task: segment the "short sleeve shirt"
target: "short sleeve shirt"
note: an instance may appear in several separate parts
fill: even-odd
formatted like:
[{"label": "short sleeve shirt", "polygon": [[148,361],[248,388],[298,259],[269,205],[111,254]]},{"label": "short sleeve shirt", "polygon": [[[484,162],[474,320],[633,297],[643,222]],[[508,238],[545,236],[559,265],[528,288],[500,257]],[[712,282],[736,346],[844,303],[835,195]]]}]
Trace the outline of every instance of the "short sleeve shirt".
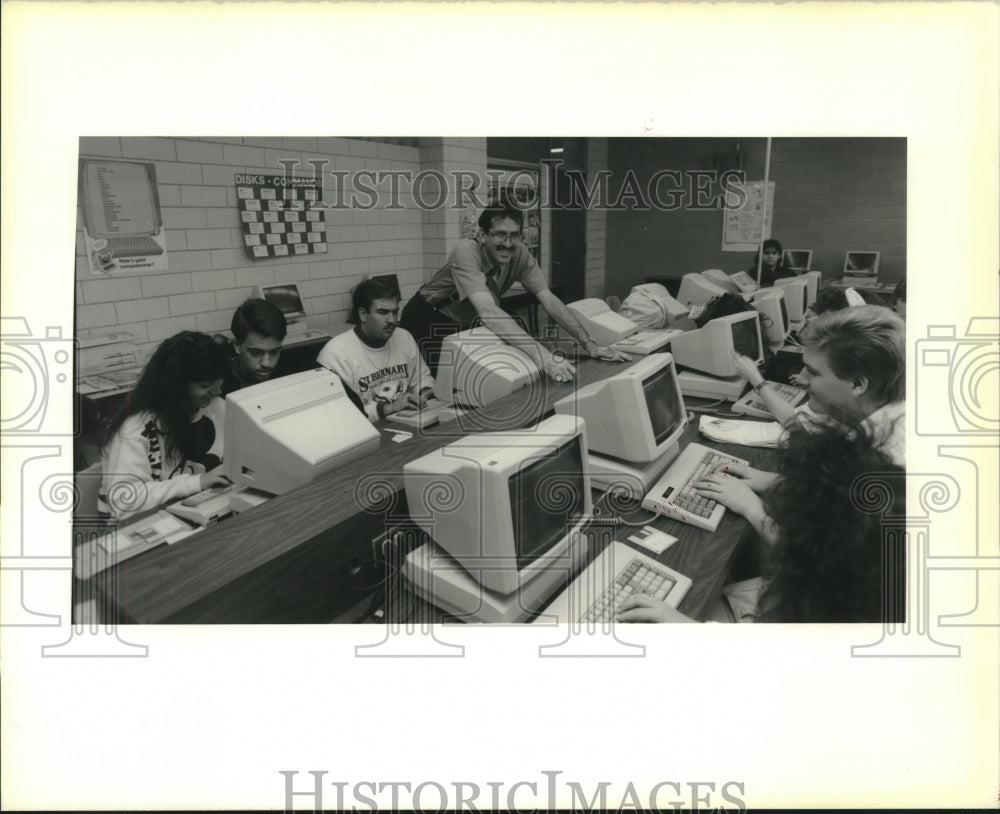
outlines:
[{"label": "short sleeve shirt", "polygon": [[495,303],[500,306],[500,298],[516,282],[520,282],[528,292],[535,293],[547,288],[547,282],[529,250],[522,244],[515,246],[511,259],[506,268],[490,261],[487,256],[485,246],[476,238],[463,238],[455,245],[445,265],[419,291],[427,301],[438,308],[445,316],[464,327],[470,325],[478,315],[468,297],[472,292],[480,291],[492,294]]}]

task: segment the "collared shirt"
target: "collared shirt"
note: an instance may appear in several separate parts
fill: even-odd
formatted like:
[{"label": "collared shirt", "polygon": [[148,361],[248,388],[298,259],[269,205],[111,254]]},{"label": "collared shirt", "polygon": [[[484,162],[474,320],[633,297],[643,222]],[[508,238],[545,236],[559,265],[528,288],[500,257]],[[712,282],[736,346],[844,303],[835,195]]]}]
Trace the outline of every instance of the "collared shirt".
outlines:
[{"label": "collared shirt", "polygon": [[450,319],[464,327],[470,325],[477,317],[477,311],[468,298],[471,293],[478,291],[490,293],[498,306],[502,296],[515,282],[519,282],[532,294],[547,288],[547,282],[529,250],[522,244],[515,245],[511,259],[506,268],[489,260],[485,244],[474,238],[463,238],[455,245],[446,263],[420,290],[420,295]]}]

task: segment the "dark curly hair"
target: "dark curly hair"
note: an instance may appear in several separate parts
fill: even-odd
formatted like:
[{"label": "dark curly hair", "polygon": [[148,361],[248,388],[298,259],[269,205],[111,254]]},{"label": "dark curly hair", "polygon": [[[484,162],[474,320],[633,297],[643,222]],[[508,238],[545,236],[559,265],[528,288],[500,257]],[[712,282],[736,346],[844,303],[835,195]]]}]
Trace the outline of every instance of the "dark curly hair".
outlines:
[{"label": "dark curly hair", "polygon": [[168,457],[178,452],[186,458],[194,454],[191,421],[196,410],[191,403],[189,384],[223,379],[228,353],[226,346],[218,343],[206,334],[190,331],[184,331],[163,341],[147,362],[135,386],[120,409],[113,414],[105,427],[100,440],[102,447],[108,444],[128,415],[149,411],[156,415],[158,424],[165,436],[166,450]]},{"label": "dark curly hair", "polygon": [[[841,415],[819,424],[796,425],[790,429],[787,445],[779,451],[778,471],[783,474],[774,487],[762,496],[768,513],[778,526],[778,540],[768,555],[772,576],[760,599],[761,620],[780,622],[871,622],[904,620],[905,552],[901,525],[895,535],[883,533],[905,515],[905,472],[882,451],[879,441],[865,427]],[[872,497],[879,498],[880,506],[872,505]]]}]

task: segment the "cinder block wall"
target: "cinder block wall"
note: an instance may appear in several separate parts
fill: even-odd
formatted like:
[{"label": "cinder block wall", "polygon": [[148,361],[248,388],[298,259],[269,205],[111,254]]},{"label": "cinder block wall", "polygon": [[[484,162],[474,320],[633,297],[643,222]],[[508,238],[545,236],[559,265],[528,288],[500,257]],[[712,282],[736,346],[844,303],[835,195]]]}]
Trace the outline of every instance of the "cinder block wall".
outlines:
[{"label": "cinder block wall", "polygon": [[[486,173],[485,139],[407,139],[413,144],[395,144],[372,139],[306,137],[284,138],[81,138],[81,157],[108,157],[152,161],[155,165],[168,254],[167,272],[92,275],[85,254],[82,209],[78,209],[75,276],[76,333],[83,336],[125,329],[137,337],[137,344],[152,346],[181,330],[192,329],[212,333],[228,329],[234,308],[259,284],[297,282],[310,325],[344,326],[352,288],[367,275],[397,274],[405,302],[439,265],[458,236],[461,214],[449,206],[431,212],[416,205],[410,183],[401,182],[398,199],[403,208],[390,207],[389,180],[374,185],[380,192],[374,207],[327,208],[327,253],[255,260],[249,258],[244,247],[235,185],[235,173],[282,174],[287,160],[299,162],[295,173],[312,177],[314,161],[323,162],[325,201],[331,202],[337,183],[329,173],[367,170],[376,172],[409,171],[413,176],[432,168],[449,177],[453,168]],[[432,184],[422,184],[423,200],[434,201]]]}]

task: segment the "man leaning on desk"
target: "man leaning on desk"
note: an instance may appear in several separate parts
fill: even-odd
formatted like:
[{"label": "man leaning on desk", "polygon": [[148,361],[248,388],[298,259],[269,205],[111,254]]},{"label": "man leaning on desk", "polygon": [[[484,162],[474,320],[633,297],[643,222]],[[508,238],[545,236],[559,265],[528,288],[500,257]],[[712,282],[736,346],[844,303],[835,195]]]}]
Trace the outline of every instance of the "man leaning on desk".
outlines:
[{"label": "man leaning on desk", "polygon": [[401,316],[401,325],[413,335],[432,372],[436,376],[443,336],[472,327],[477,320],[502,339],[527,353],[549,377],[558,382],[569,382],[575,377],[575,367],[561,354],[552,352],[529,335],[500,306],[501,297],[516,281],[535,296],[547,313],[594,358],[626,362],[630,357],[595,343],[572,313],[548,287],[546,279],[522,241],[523,213],[508,204],[487,207],[478,218],[480,235],[461,239],[455,246],[445,264],[408,302]]}]

